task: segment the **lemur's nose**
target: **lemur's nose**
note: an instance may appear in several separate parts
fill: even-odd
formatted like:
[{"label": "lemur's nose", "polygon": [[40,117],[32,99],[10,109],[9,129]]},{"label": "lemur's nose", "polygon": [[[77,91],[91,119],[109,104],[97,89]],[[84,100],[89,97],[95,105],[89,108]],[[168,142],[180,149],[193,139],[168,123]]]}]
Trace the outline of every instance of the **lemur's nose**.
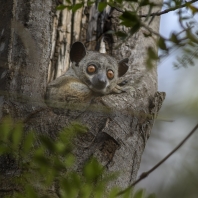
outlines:
[{"label": "lemur's nose", "polygon": [[106,78],[103,76],[99,76],[98,79],[99,82],[102,83],[106,83]]},{"label": "lemur's nose", "polygon": [[101,73],[97,74],[94,78],[94,87],[98,89],[104,89],[107,83],[107,79],[105,74]]}]

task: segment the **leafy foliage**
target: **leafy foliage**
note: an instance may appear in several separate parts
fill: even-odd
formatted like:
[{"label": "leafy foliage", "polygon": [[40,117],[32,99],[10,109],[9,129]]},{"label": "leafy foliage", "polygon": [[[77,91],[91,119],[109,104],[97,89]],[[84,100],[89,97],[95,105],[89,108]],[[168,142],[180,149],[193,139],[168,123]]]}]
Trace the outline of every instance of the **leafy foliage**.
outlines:
[{"label": "leafy foliage", "polygon": [[186,68],[190,66],[194,66],[195,65],[195,61],[198,57],[198,45],[196,44],[189,44],[189,45],[184,47],[182,50],[181,56],[177,57],[177,62],[174,63],[174,67],[177,69],[181,67],[185,67]]},{"label": "leafy foliage", "polygon": [[[0,143],[0,152],[2,157],[8,155],[14,159],[20,174],[12,175],[15,183],[15,191],[12,197],[20,198],[25,197],[31,198],[48,197],[58,197],[67,198],[65,197],[73,198],[78,197],[83,198],[87,198],[91,197],[96,198],[101,198],[105,197],[110,198],[115,198],[120,190],[118,187],[114,187],[107,192],[106,187],[110,181],[116,178],[116,174],[106,174],[103,166],[94,158],[90,159],[84,166],[82,172],[75,171],[75,158],[72,153],[72,149],[74,138],[79,134],[84,133],[88,130],[86,127],[78,123],[73,123],[60,132],[55,141],[46,136],[42,135],[36,136],[34,132],[23,133],[23,124],[19,122],[15,123],[7,117],[0,125],[1,132],[0,135],[1,142]],[[139,190],[133,194],[132,189],[128,189],[121,197],[126,198],[142,198],[146,197],[143,190]]]},{"label": "leafy foliage", "polygon": [[[164,1],[163,6],[165,10],[161,12],[155,12],[156,8],[160,8],[161,10],[161,5],[159,5],[153,1],[149,0],[112,0],[106,1],[106,0],[98,2],[99,1],[91,1],[91,0],[86,3],[82,0],[80,0],[77,4],[73,4],[70,0],[66,0],[64,4],[58,6],[57,9],[62,10],[66,8],[74,12],[83,7],[90,6],[94,3],[97,7],[99,12],[105,12],[106,7],[110,6],[120,12],[120,25],[126,27],[129,31],[122,31],[114,32],[112,29],[111,34],[114,34],[122,40],[122,41],[127,42],[128,39],[135,34],[141,29],[145,29],[150,33],[142,33],[146,37],[152,37],[156,42],[156,46],[162,51],[162,55],[158,56],[158,60],[170,54],[172,50],[191,44],[197,44],[198,42],[197,36],[193,32],[193,28],[194,24],[193,20],[193,16],[198,13],[198,8],[191,3],[196,1],[191,1],[185,2],[182,0],[170,0]],[[161,15],[175,10],[177,11],[178,19],[182,30],[179,32],[173,32],[169,38],[165,38],[159,34],[154,32],[149,26],[153,19]],[[147,54],[147,58],[145,62],[148,69],[152,69],[156,60],[156,56],[153,52],[152,47],[148,46]],[[175,64],[177,68],[182,66],[186,66],[187,62],[183,61],[187,58],[188,62],[191,66],[192,64],[191,58],[194,54],[186,53],[185,58],[181,59]],[[147,5],[147,13],[143,15],[141,13],[141,8],[145,7]],[[183,7],[187,8],[191,14],[191,16],[187,16],[185,11]]]}]

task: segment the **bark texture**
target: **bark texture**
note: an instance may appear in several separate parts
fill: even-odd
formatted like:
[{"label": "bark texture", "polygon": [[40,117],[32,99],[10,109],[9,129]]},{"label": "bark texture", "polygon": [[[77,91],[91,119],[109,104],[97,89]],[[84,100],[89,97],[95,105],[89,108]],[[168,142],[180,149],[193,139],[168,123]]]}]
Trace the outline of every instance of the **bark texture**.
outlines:
[{"label": "bark texture", "polygon": [[[76,147],[75,151],[77,159],[76,169],[80,169],[84,163],[92,156],[96,156],[102,164],[106,167],[108,171],[120,171],[120,176],[116,181],[111,184],[126,187],[135,180],[140,163],[142,154],[147,140],[151,132],[155,118],[161,106],[164,99],[164,93],[157,92],[157,74],[156,67],[149,72],[145,68],[144,62],[147,46],[154,46],[153,39],[145,38],[143,34],[144,29],[142,29],[132,37],[123,43],[113,36],[104,32],[111,30],[117,31],[121,29],[127,32],[127,28],[118,25],[119,21],[118,17],[120,13],[108,7],[101,13],[98,12],[96,6],[81,8],[75,15],[65,9],[63,12],[55,11],[56,2],[45,0],[4,0],[1,7],[0,26],[0,59],[1,63],[0,74],[0,109],[0,117],[11,115],[15,120],[20,119],[25,120],[26,130],[33,129],[38,133],[46,134],[54,138],[61,129],[76,119],[89,127],[89,132],[84,136],[79,137],[76,141]],[[106,95],[102,97],[96,97],[91,103],[86,105],[86,108],[69,107],[64,109],[58,109],[48,108],[44,101],[44,96],[47,84],[65,72],[69,66],[69,51],[71,43],[78,40],[82,41],[88,49],[104,51],[120,60],[124,58],[129,58],[130,71],[122,78],[128,80],[129,91],[127,93]],[[10,160],[1,158],[0,161],[0,172],[5,173],[15,169]],[[0,196],[3,189],[13,189],[4,177],[4,181],[0,183]],[[155,18],[149,27],[157,32],[159,25],[159,18]],[[145,10],[141,10],[142,14],[146,13],[146,7]],[[157,1],[161,4],[161,0]]]}]

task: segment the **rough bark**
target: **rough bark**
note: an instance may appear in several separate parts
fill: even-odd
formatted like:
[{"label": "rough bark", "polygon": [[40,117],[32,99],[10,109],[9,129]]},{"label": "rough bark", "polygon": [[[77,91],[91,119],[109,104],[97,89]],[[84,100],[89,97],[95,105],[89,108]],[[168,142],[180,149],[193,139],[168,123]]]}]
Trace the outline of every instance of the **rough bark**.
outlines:
[{"label": "rough bark", "polygon": [[[1,4],[0,29],[1,29],[0,52],[1,63],[0,74],[0,88],[1,92],[0,101],[0,117],[11,115],[15,120],[20,119],[25,120],[26,130],[33,129],[38,133],[46,134],[54,138],[59,131],[74,120],[78,120],[89,127],[89,131],[85,136],[81,136],[76,142],[76,147],[75,152],[78,160],[75,168],[80,169],[84,163],[92,156],[96,156],[108,171],[118,171],[121,173],[117,180],[111,184],[126,187],[135,180],[140,163],[142,154],[147,140],[151,132],[155,118],[161,106],[164,99],[164,94],[157,92],[157,73],[155,67],[149,73],[145,68],[144,62],[147,47],[154,44],[153,39],[145,38],[142,29],[132,37],[125,43],[121,43],[116,37],[104,33],[109,30],[118,30],[125,27],[118,26],[118,17],[120,13],[108,7],[105,11],[101,13],[97,12],[95,5],[81,9],[74,15],[69,11],[65,10],[55,12],[56,3],[48,0],[4,0]],[[44,96],[46,88],[48,82],[56,78],[66,71],[69,66],[69,54],[70,44],[77,40],[81,40],[86,45],[88,49],[97,50],[103,50],[105,44],[105,51],[120,60],[127,57],[129,58],[130,71],[122,78],[128,80],[131,88],[127,93],[106,95],[102,97],[97,97],[88,104],[86,109],[78,108],[55,109],[47,107],[44,101]],[[0,173],[4,173],[14,168],[8,158],[4,167],[5,159],[1,161]],[[159,18],[155,18],[150,26],[153,30],[158,31],[159,22]],[[13,187],[5,179],[1,184],[0,189],[9,189]],[[141,10],[142,14],[146,12],[146,7],[145,10]],[[78,20],[78,24],[73,22]]]}]

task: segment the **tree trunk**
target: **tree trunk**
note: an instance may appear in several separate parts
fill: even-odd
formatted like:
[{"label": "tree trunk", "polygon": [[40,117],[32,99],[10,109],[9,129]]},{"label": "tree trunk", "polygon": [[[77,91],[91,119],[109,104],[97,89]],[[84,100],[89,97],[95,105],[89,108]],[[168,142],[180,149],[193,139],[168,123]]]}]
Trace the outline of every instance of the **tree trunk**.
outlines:
[{"label": "tree trunk", "polygon": [[[96,156],[108,171],[118,171],[122,174],[111,185],[118,185],[125,188],[135,180],[140,163],[142,154],[154,123],[154,119],[158,112],[164,99],[164,94],[157,92],[157,76],[156,67],[149,71],[146,70],[144,64],[147,46],[155,46],[154,40],[150,38],[145,38],[143,34],[145,30],[142,29],[132,37],[123,43],[117,37],[104,33],[110,30],[118,31],[123,30],[128,31],[127,28],[118,25],[119,21],[118,17],[120,13],[114,9],[108,7],[101,13],[98,12],[96,6],[82,8],[74,14],[70,11],[66,10],[62,11],[55,11],[56,2],[47,0],[3,0],[1,4],[0,27],[0,60],[1,64],[0,73],[0,105],[0,114],[1,118],[9,115],[16,120],[20,119],[24,120],[26,130],[33,129],[38,133],[46,134],[53,138],[56,136],[57,132],[74,120],[78,120],[89,127],[89,132],[84,136],[79,137],[76,143],[75,153],[77,157],[77,161],[76,168],[80,170],[83,164],[92,156]],[[47,83],[58,77],[66,71],[69,66],[69,50],[72,43],[78,40],[82,41],[89,50],[97,50],[104,51],[120,60],[124,58],[129,58],[130,71],[122,78],[129,80],[128,84],[132,88],[126,93],[116,94],[112,94],[101,97],[97,97],[84,109],[69,108],[65,109],[58,109],[48,108],[45,103],[44,97]],[[0,172],[5,173],[15,169],[10,160],[0,158]],[[158,32],[159,22],[159,18],[155,17],[150,26],[154,31]],[[11,189],[10,184],[6,181],[7,175],[1,184],[0,189]],[[144,8],[141,13],[146,13],[147,8]],[[157,0],[160,4],[163,1]]]}]

